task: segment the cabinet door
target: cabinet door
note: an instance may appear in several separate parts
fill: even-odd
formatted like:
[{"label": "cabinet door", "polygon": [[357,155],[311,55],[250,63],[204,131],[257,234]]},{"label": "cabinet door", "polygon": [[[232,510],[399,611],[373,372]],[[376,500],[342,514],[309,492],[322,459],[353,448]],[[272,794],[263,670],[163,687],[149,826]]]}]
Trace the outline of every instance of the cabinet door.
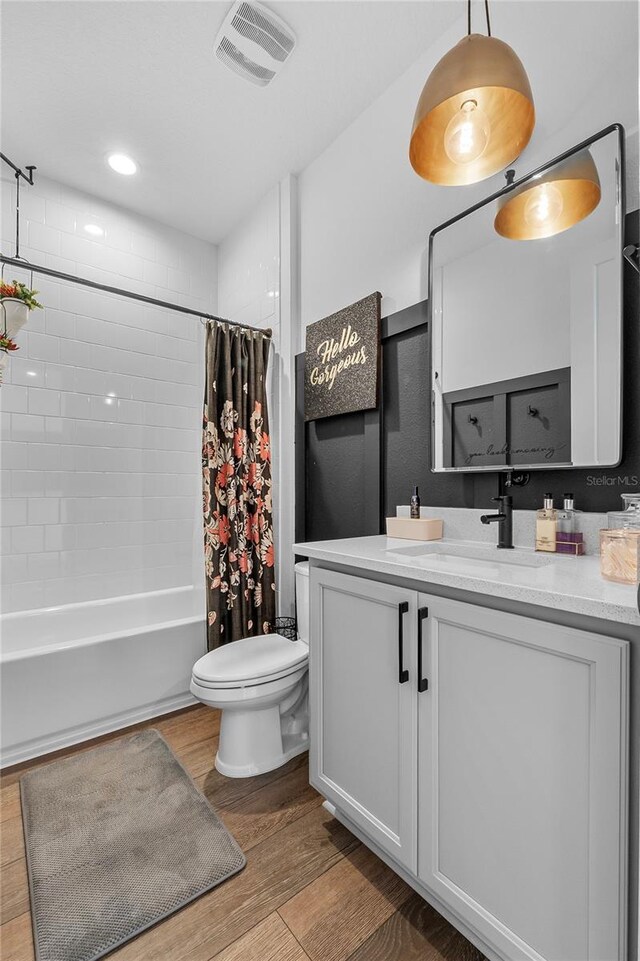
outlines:
[{"label": "cabinet door", "polygon": [[430,609],[423,626],[423,655],[430,688],[419,696],[419,875],[425,884],[511,961],[622,961],[625,955],[625,870],[626,688],[628,645],[621,641],[440,598],[420,596],[420,605]]},{"label": "cabinet door", "polygon": [[417,717],[415,661],[416,593],[349,575],[311,568],[311,590],[310,706],[311,710],[310,779],[312,784],[385,850],[410,869],[416,871]]}]

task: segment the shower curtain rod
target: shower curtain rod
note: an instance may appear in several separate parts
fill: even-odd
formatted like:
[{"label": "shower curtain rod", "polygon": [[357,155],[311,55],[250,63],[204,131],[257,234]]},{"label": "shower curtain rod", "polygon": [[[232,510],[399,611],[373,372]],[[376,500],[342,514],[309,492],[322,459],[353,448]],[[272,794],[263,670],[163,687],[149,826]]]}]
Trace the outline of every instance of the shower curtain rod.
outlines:
[{"label": "shower curtain rod", "polygon": [[101,283],[69,274],[50,268],[33,264],[21,258],[13,258],[0,254],[0,261],[3,265],[7,265],[57,279],[63,280],[93,289],[121,296],[141,302],[197,317],[203,320],[217,321],[232,326],[261,333],[267,336],[271,336],[271,330],[260,329],[226,319],[218,316],[205,313],[180,305]]}]

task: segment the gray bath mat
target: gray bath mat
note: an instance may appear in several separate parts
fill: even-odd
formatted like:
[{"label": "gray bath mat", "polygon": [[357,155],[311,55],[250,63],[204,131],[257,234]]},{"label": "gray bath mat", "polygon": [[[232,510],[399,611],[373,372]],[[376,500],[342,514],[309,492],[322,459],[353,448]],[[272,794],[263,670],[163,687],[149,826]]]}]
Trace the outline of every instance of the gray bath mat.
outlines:
[{"label": "gray bath mat", "polygon": [[157,731],[148,730],[51,764],[22,776],[21,790],[36,957],[40,961],[94,961],[241,870],[246,862],[241,850]]}]

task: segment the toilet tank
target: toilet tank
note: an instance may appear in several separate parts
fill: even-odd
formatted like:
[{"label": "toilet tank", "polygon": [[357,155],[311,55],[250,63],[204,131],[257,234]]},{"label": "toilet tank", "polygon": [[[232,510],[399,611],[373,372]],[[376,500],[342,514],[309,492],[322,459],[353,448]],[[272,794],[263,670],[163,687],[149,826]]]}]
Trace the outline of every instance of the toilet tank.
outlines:
[{"label": "toilet tank", "polygon": [[299,637],[308,645],[309,641],[310,625],[309,614],[309,562],[300,562],[295,565],[296,608],[297,618],[297,624]]}]

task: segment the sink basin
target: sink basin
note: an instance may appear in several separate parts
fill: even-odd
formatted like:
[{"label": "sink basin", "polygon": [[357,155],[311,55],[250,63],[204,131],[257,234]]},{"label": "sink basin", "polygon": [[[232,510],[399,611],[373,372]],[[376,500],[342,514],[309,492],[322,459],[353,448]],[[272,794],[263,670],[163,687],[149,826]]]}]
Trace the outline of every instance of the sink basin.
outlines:
[{"label": "sink basin", "polygon": [[521,550],[499,550],[494,547],[490,547],[444,543],[426,542],[420,545],[388,548],[387,553],[413,559],[438,569],[462,573],[469,572],[473,573],[494,572],[510,568],[522,568],[537,569],[553,563],[553,558]]}]

